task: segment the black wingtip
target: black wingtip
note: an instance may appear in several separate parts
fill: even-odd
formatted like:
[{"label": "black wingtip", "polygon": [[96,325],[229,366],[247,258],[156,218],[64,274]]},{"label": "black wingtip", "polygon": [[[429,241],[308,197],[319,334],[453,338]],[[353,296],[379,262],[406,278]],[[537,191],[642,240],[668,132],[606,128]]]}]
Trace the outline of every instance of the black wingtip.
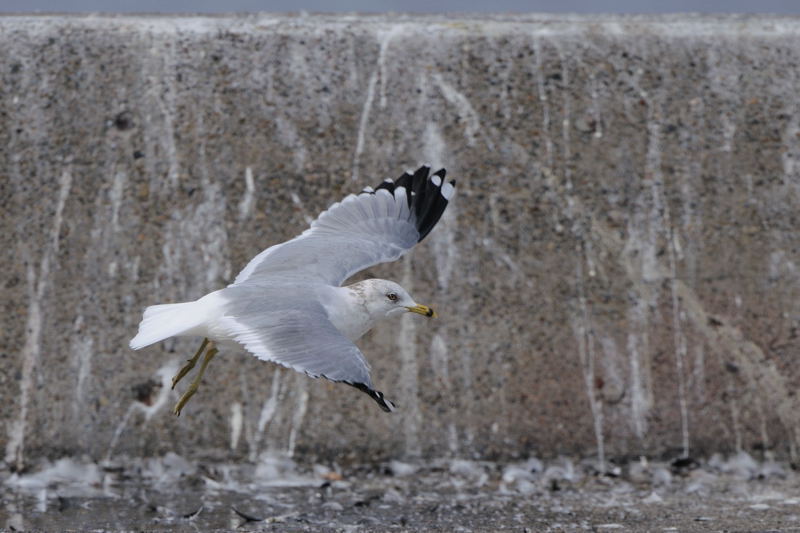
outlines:
[{"label": "black wingtip", "polygon": [[380,407],[384,412],[391,412],[396,410],[396,405],[385,397],[382,392],[375,390],[363,383],[355,383],[345,382],[349,385],[369,395]]},{"label": "black wingtip", "polygon": [[[438,222],[447,206],[452,190],[447,193],[441,189],[445,183],[446,169],[442,168],[430,176],[426,176],[420,184],[415,183],[415,189],[418,193],[411,207],[415,217],[418,232],[420,236],[418,242],[421,242],[430,232]],[[434,181],[434,177],[439,178]]]},{"label": "black wingtip", "polygon": [[[373,190],[367,187],[361,192],[373,194],[379,190],[384,189],[393,195],[397,188],[403,187],[406,192],[406,197],[413,221],[419,234],[418,242],[422,241],[434,227],[441,217],[454,191],[456,180],[445,181],[447,172],[444,167],[431,174],[429,165],[421,165],[416,171],[406,170],[397,180],[386,179]],[[443,187],[447,182],[450,187]]]}]

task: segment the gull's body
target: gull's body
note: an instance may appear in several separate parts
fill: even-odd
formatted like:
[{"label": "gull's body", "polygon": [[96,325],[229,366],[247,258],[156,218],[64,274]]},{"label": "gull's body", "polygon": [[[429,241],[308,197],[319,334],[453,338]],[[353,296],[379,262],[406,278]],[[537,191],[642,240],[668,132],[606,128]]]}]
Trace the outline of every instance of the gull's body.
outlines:
[{"label": "gull's body", "polygon": [[173,380],[173,386],[189,371],[210,343],[198,377],[176,407],[176,414],[196,390],[205,367],[216,352],[215,344],[242,347],[259,358],[280,364],[307,374],[349,384],[367,393],[386,411],[394,407],[380,392],[373,389],[368,364],[354,342],[383,319],[408,311],[434,317],[431,308],[417,304],[403,288],[389,280],[371,279],[343,287],[341,283],[355,273],[374,264],[396,260],[426,236],[440,218],[454,190],[454,182],[444,183],[444,169],[429,177],[429,167],[422,167],[413,173],[407,172],[396,181],[386,180],[374,190],[368,189],[357,195],[351,195],[322,213],[303,234],[287,242],[270,247],[255,257],[228,287],[212,292],[193,302],[150,306],[146,309],[137,336],[130,342],[131,348],[138,349],[173,336],[197,336],[205,339],[199,351]]}]

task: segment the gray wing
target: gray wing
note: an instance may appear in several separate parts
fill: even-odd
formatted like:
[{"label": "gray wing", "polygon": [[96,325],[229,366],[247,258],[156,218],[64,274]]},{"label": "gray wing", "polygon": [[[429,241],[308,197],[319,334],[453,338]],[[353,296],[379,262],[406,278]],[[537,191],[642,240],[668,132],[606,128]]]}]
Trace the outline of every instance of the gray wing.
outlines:
[{"label": "gray wing", "polygon": [[255,283],[278,277],[290,279],[312,279],[336,286],[355,273],[375,264],[396,260],[426,236],[440,218],[454,190],[455,182],[445,183],[446,171],[442,169],[430,176],[430,167],[424,166],[413,173],[407,172],[396,181],[386,180],[375,189],[368,188],[358,195],[350,195],[324,212],[312,223],[310,228],[294,239],[271,247],[258,254],[240,273],[232,285]]},{"label": "gray wing", "polygon": [[259,297],[231,298],[227,306],[225,316],[221,319],[225,328],[235,340],[260,359],[273,362],[306,374],[314,378],[322,377],[337,382],[343,382],[367,393],[386,411],[394,410],[394,405],[379,391],[374,390],[369,373],[369,366],[360,350],[348,339],[341,334],[329,320],[323,307],[315,301],[306,301],[294,309],[287,309],[281,305],[273,305],[268,293]]}]

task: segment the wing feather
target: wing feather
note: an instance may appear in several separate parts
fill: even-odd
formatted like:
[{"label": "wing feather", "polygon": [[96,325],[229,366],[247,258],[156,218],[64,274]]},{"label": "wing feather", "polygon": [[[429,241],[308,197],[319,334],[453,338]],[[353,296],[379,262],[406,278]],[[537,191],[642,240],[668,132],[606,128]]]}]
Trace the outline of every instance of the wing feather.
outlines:
[{"label": "wing feather", "polygon": [[[291,288],[275,288],[255,294],[245,288],[229,287],[224,292],[226,301],[225,314],[220,320],[221,326],[231,337],[248,351],[260,359],[273,362],[316,378],[322,377],[335,382],[344,382],[368,394],[386,411],[392,411],[395,405],[385,398],[381,392],[374,390],[369,373],[370,368],[361,351],[331,323],[322,305],[313,298],[302,298],[302,292]],[[285,306],[285,302],[291,302],[292,306]]]},{"label": "wing feather", "polygon": [[397,181],[386,180],[373,189],[368,187],[357,195],[351,194],[325,211],[300,235],[284,243],[273,246],[261,252],[239,273],[232,286],[280,278],[310,278],[333,285],[338,285],[355,273],[375,264],[396,260],[424,238],[437,223],[445,209],[456,182],[446,183],[444,168],[430,176],[430,167],[423,166],[414,172],[406,172]]}]

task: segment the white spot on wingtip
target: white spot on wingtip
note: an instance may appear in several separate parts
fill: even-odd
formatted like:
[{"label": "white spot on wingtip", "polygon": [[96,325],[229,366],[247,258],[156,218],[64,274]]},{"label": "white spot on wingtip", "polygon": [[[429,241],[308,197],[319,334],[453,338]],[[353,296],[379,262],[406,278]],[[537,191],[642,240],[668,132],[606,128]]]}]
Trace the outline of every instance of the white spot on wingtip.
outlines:
[{"label": "white spot on wingtip", "polygon": [[441,177],[434,175],[431,179],[431,180],[435,186],[440,187],[442,183],[442,181]]},{"label": "white spot on wingtip", "polygon": [[441,188],[441,193],[445,199],[449,201],[452,197],[456,188],[453,185],[449,183],[445,183]]}]

